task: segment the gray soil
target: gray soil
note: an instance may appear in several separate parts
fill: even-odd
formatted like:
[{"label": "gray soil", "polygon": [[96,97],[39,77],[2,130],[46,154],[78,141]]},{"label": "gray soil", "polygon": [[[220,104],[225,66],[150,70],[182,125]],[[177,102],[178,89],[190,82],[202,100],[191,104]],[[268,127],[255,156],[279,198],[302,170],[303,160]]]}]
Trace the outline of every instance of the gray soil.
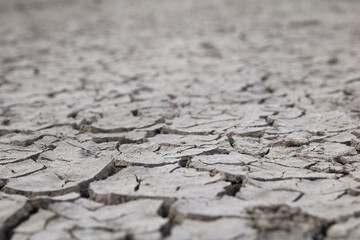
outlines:
[{"label": "gray soil", "polygon": [[101,239],[152,240],[233,240],[238,239],[280,240],[319,240],[360,239],[360,1],[352,0],[261,0],[183,0],[179,1],[151,0],[96,1],[84,0],[0,0],[0,239],[31,240]]}]

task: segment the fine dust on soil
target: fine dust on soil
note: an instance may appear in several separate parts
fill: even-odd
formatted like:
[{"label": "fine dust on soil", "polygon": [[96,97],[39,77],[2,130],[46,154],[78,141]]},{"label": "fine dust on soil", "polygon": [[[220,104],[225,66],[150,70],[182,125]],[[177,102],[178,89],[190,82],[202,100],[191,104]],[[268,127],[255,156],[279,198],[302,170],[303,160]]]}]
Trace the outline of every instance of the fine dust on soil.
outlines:
[{"label": "fine dust on soil", "polygon": [[0,0],[0,239],[58,239],[129,239],[206,240],[264,239],[319,240],[360,239],[360,0],[311,0],[290,1],[286,0],[184,0],[180,1],[148,0],[99,1],[81,0]]}]

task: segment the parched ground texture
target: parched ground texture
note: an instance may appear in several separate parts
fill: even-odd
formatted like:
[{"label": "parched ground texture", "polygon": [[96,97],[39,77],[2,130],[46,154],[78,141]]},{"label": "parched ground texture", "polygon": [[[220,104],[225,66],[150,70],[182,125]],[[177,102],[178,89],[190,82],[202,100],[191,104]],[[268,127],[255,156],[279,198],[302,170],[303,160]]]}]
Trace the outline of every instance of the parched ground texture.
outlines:
[{"label": "parched ground texture", "polygon": [[289,1],[285,0],[184,0],[180,1],[148,0],[125,1],[55,0],[0,0],[0,239],[58,239],[128,239],[206,240],[264,239],[317,240],[360,239],[360,1],[310,0]]}]

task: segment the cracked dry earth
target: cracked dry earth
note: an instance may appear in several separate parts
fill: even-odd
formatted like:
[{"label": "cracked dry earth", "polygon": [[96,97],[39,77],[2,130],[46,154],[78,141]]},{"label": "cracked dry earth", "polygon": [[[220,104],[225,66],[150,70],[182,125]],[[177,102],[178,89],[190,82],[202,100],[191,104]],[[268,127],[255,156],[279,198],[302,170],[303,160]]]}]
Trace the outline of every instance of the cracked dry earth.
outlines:
[{"label": "cracked dry earth", "polygon": [[360,239],[360,1],[310,0],[293,1],[281,0],[254,0],[114,1],[0,0],[0,239],[128,239],[186,239],[203,240],[300,239],[319,240]]}]

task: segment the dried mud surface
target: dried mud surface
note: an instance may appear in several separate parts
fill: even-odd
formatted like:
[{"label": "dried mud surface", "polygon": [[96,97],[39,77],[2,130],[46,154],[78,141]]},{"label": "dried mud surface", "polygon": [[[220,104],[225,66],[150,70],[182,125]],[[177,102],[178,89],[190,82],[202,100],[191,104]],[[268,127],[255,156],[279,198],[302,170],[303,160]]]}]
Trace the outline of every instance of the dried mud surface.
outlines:
[{"label": "dried mud surface", "polygon": [[134,1],[0,0],[0,239],[147,239],[215,239],[287,239],[332,240],[360,238],[360,1],[350,0],[340,1],[234,0]]}]

